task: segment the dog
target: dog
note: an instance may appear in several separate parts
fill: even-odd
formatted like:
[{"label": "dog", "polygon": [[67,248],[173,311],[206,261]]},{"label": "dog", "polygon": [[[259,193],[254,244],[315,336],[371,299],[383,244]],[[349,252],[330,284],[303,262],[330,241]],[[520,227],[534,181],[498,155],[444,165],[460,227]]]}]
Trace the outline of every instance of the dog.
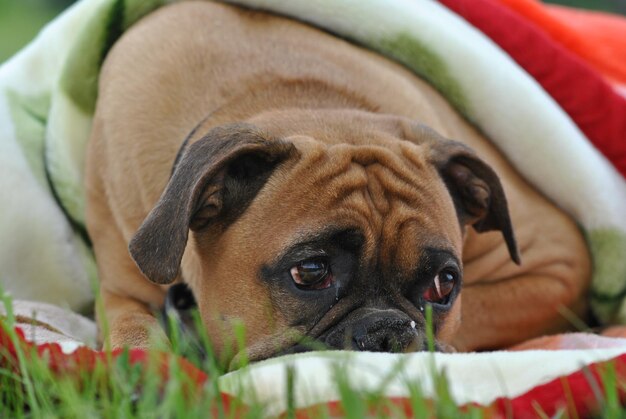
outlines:
[{"label": "dog", "polygon": [[302,23],[266,13],[208,2],[184,2],[162,7],[129,29],[111,49],[103,65],[86,170],[87,224],[97,260],[104,311],[112,346],[149,347],[152,335],[163,335],[155,316],[172,284],[186,283],[195,298],[202,322],[218,355],[231,342],[236,324],[245,326],[247,358],[258,360],[303,348],[305,338],[338,349],[403,352],[426,349],[427,312],[431,312],[437,347],[468,351],[502,348],[532,337],[571,329],[567,314],[588,320],[587,292],[592,272],[588,247],[575,222],[527,182],[482,134],[466,122],[433,88],[399,64]]}]

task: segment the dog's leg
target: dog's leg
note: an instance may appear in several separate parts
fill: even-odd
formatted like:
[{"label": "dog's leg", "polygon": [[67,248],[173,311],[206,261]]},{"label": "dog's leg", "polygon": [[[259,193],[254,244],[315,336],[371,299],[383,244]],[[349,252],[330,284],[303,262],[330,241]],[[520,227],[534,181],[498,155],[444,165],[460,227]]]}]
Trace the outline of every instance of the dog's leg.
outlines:
[{"label": "dog's leg", "polygon": [[566,282],[554,277],[538,274],[530,274],[493,283],[479,283],[466,287],[463,292],[462,319],[462,327],[452,343],[460,351],[492,349],[507,347],[531,338],[572,329],[572,325],[563,312],[572,312],[576,317],[582,310],[571,305],[576,301],[576,291],[569,288]]},{"label": "dog's leg", "polygon": [[[105,191],[96,165],[92,165],[86,176],[87,206],[87,225],[90,236],[94,238],[94,250],[98,264],[98,271],[100,283],[100,295],[103,305],[103,312],[97,312],[100,333],[108,334],[109,342],[114,349],[125,346],[140,347],[148,347],[151,341],[151,335],[155,333],[166,341],[165,335],[158,323],[151,306],[157,307],[163,304],[166,293],[166,288],[152,283],[143,276],[129,255],[127,244],[110,207],[108,195]],[[96,156],[103,154],[91,153]]]},{"label": "dog's leg", "polygon": [[[150,308],[144,304],[140,302],[127,297],[123,297],[109,292],[103,289],[101,292],[104,308],[106,315],[106,327],[108,331],[109,342],[112,349],[120,348],[126,346],[137,348],[147,348],[153,346],[158,342],[167,342],[167,338],[164,332]],[[98,319],[101,329],[103,328],[104,320]]]},{"label": "dog's leg", "polygon": [[141,274],[128,254],[127,247],[120,235],[114,227],[109,227],[107,234],[101,234],[99,240],[94,247],[98,261],[101,296],[106,320],[99,317],[98,322],[101,331],[108,332],[111,346],[115,348],[126,346],[147,348],[151,342],[151,338],[167,340],[152,310],[152,304],[155,308],[163,304],[165,292],[161,287],[150,282]]},{"label": "dog's leg", "polygon": [[[506,250],[501,246],[492,247],[490,251],[466,264],[467,282],[462,291],[462,318],[460,331],[453,341],[453,346],[462,351],[503,348],[537,336],[577,329],[571,316],[584,320],[587,314],[586,294],[589,283],[591,264],[584,239],[576,227],[556,220],[549,231],[545,231],[543,236],[533,235],[531,231],[521,231],[522,266],[516,266],[511,263],[501,263],[506,257]],[[490,266],[499,266],[495,270],[485,271],[479,265],[486,260],[497,261]]]}]

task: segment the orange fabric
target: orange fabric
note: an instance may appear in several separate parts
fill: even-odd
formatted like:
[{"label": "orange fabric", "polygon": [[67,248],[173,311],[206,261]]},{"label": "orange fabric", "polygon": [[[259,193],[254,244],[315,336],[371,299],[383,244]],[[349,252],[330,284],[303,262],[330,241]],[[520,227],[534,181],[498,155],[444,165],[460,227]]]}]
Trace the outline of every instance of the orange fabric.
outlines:
[{"label": "orange fabric", "polygon": [[579,10],[558,6],[548,6],[537,0],[497,0],[502,4],[541,28],[548,36],[585,61],[608,79],[611,83],[626,86],[626,18],[605,13]]}]

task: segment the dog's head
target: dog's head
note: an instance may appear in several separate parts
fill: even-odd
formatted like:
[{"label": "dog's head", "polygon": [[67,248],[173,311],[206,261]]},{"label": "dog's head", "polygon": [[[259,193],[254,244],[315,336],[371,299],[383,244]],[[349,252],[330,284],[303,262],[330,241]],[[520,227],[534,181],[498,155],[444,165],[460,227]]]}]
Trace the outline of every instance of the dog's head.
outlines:
[{"label": "dog's head", "polygon": [[513,259],[519,261],[504,192],[496,174],[465,145],[445,139],[426,127],[398,117],[375,115],[359,111],[290,111],[267,113],[247,122],[215,128],[183,150],[165,191],[130,243],[130,252],[142,272],[153,282],[166,285],[181,276],[194,292],[205,327],[218,351],[232,331],[232,321],[241,321],[247,329],[248,354],[253,360],[304,348],[303,338],[323,343],[326,347],[376,351],[404,351],[425,349],[426,307],[431,306],[436,341],[444,343],[452,337],[460,319],[463,231],[470,225],[478,231],[501,230]]}]

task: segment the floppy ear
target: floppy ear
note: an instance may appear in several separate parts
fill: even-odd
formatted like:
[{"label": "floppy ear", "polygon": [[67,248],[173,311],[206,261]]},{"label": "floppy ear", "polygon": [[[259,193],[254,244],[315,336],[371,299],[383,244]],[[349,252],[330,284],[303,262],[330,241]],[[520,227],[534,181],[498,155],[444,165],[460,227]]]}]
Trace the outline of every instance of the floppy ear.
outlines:
[{"label": "floppy ear", "polygon": [[497,175],[490,166],[477,157],[473,151],[462,143],[441,138],[437,134],[438,138],[430,143],[431,153],[431,159],[437,168],[451,195],[460,221],[462,225],[470,224],[479,232],[495,230],[501,231],[505,241],[512,260],[517,264],[521,263],[508,209],[507,202],[502,186]]},{"label": "floppy ear", "polygon": [[218,220],[225,223],[231,222],[242,213],[263,186],[278,164],[296,151],[294,145],[277,139],[266,139],[250,124],[234,124],[213,129],[204,137],[182,151],[169,182],[155,207],[151,211],[129,243],[130,254],[143,274],[154,283],[169,284],[177,277],[188,237],[189,229],[198,230]]}]

